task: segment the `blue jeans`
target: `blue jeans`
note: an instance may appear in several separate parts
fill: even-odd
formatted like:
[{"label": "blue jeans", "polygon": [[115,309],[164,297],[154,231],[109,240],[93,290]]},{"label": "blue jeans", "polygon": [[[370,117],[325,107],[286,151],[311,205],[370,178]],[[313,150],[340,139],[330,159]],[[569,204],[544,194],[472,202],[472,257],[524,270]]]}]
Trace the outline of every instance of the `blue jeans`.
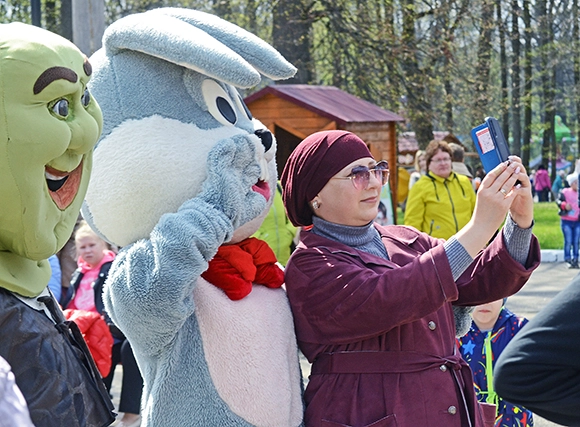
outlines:
[{"label": "blue jeans", "polygon": [[565,261],[578,260],[579,251],[580,231],[580,221],[572,221],[561,219],[561,226],[564,237],[564,253]]}]

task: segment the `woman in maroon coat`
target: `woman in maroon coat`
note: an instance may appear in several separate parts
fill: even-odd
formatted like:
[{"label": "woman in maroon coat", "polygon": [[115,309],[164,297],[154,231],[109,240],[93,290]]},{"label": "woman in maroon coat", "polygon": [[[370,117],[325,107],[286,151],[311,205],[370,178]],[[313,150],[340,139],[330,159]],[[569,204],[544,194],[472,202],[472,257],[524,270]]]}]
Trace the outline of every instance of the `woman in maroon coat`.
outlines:
[{"label": "woman in maroon coat", "polygon": [[[289,217],[294,224],[306,228],[301,234],[301,241],[286,268],[286,286],[294,316],[300,348],[312,364],[311,376],[305,392],[305,426],[454,427],[494,425],[495,408],[487,407],[488,418],[475,398],[471,372],[457,350],[452,305],[473,306],[512,295],[522,287],[539,263],[539,246],[531,231],[533,220],[533,204],[528,177],[518,157],[513,157],[490,172],[481,183],[472,220],[448,241],[433,238],[410,227],[373,225],[380,199],[381,186],[388,181],[388,164],[374,161],[365,143],[355,135],[344,131],[318,132],[305,139],[290,156],[282,175],[283,196]],[[482,250],[505,219],[505,225],[486,249]]]}]

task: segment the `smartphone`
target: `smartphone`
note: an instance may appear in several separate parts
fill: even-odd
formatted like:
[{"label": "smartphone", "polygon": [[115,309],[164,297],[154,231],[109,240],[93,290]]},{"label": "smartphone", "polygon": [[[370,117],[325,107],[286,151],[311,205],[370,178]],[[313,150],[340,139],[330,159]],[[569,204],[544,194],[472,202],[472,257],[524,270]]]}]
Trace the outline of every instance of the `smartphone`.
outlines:
[{"label": "smartphone", "polygon": [[471,130],[471,136],[482,163],[483,169],[487,173],[503,162],[508,160],[510,153],[508,143],[502,131],[498,120],[493,117],[487,117],[484,123],[476,127]]}]

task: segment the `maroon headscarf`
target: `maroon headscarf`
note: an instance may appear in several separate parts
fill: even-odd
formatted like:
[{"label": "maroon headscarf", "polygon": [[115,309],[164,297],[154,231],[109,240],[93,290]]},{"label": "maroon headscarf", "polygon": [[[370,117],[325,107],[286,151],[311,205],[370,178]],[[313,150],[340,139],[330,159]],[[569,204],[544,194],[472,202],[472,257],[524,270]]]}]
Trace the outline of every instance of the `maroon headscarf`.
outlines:
[{"label": "maroon headscarf", "polygon": [[303,140],[291,154],[285,165],[281,178],[281,182],[283,189],[283,199],[289,219],[296,226],[307,226],[312,224],[312,211],[308,203],[320,192],[330,179],[345,167],[356,160],[372,156],[366,144],[355,134],[345,131],[334,130],[314,133]]}]

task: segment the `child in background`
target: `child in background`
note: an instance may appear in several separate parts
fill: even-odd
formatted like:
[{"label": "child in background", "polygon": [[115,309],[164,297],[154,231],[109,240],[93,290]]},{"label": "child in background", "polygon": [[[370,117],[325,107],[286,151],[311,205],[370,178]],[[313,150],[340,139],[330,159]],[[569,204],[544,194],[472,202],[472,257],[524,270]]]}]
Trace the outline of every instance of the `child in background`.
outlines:
[{"label": "child in background", "polygon": [[580,236],[579,207],[578,198],[578,175],[574,173],[567,176],[566,180],[569,186],[568,188],[563,188],[558,195],[558,205],[560,209],[559,213],[561,220],[561,227],[564,239],[564,257],[568,267],[576,269],[580,268],[578,263]]},{"label": "child in background", "polygon": [[505,299],[477,306],[472,313],[472,324],[468,333],[459,339],[459,345],[462,357],[468,362],[473,373],[476,392],[479,401],[497,405],[495,427],[533,427],[533,417],[531,412],[522,407],[510,404],[496,394],[493,387],[493,377],[494,367],[497,359],[508,343],[523,326],[529,321],[525,318],[517,316],[505,307]]},{"label": "child in background", "polygon": [[116,255],[108,246],[90,227],[86,222],[82,220],[75,234],[75,245],[78,258],[78,268],[73,274],[67,294],[62,298],[61,304],[64,309],[72,309],[96,312],[104,316],[114,340],[112,351],[112,363],[109,373],[102,379],[110,394],[116,364],[123,363],[123,376],[120,403],[118,410],[123,413],[123,417],[112,425],[120,427],[138,427],[140,423],[140,401],[143,384],[142,378],[128,341],[109,318],[104,310],[102,295],[103,287],[112,263]]},{"label": "child in background", "polygon": [[[108,273],[108,269],[115,257],[115,253],[108,249],[106,242],[97,236],[84,220],[80,225],[75,234],[75,243],[78,268],[73,274],[67,294],[63,298],[62,304],[64,309],[74,309],[90,311],[95,311],[102,314],[104,310],[101,296],[104,279]],[[102,269],[103,276],[99,277]]]}]

